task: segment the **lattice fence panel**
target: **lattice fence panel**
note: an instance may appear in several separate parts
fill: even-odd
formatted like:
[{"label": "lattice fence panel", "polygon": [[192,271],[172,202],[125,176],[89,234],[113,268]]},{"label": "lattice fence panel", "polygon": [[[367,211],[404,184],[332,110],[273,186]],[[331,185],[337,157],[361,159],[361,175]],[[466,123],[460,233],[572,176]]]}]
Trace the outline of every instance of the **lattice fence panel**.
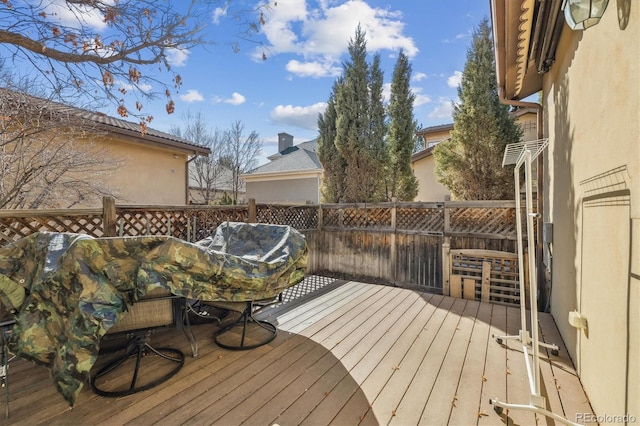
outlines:
[{"label": "lattice fence panel", "polygon": [[298,230],[317,229],[318,215],[318,206],[288,206],[266,205],[263,206],[257,206],[257,222],[262,223],[284,225],[288,225]]},{"label": "lattice fence panel", "polygon": [[343,211],[342,222],[342,226],[346,228],[367,229],[372,229],[391,228],[391,208],[368,208],[370,207],[360,208],[345,208]]},{"label": "lattice fence panel", "polygon": [[237,222],[248,222],[248,211],[245,206],[244,208],[230,209],[208,209],[194,210],[190,212],[191,220],[191,229],[195,229],[195,236],[189,239],[196,242],[214,234],[217,227],[222,223],[226,221]]},{"label": "lattice fence panel", "polygon": [[341,219],[342,213],[341,209],[333,208],[323,207],[323,214],[322,227],[339,227],[341,224]]},{"label": "lattice fence panel", "polygon": [[444,230],[444,213],[442,208],[433,207],[433,208],[412,208],[398,207],[396,215],[396,228],[400,230],[411,231],[419,231],[442,234]]},{"label": "lattice fence panel", "polygon": [[0,218],[0,246],[10,243],[37,232],[67,232],[87,234],[95,237],[99,237],[103,235],[102,228],[102,215],[94,214],[89,215],[57,216],[19,217],[7,217]]},{"label": "lattice fence panel", "polygon": [[512,208],[450,208],[450,228],[451,232],[460,232],[476,234],[496,234],[515,237],[516,233],[515,220],[515,210]]},{"label": "lattice fence panel", "polygon": [[125,236],[160,235],[166,235],[186,239],[186,230],[188,221],[188,217],[184,211],[172,211],[156,210],[138,211],[134,210],[118,209],[117,230],[118,235]]}]

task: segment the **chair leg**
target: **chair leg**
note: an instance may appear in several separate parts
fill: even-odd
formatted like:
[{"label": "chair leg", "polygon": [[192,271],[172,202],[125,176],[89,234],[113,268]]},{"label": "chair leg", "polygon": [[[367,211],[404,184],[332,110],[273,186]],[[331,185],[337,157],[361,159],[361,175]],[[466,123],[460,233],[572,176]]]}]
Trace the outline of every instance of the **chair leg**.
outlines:
[{"label": "chair leg", "polygon": [[[256,319],[253,314],[253,302],[247,302],[246,306],[240,317],[236,321],[221,328],[214,334],[214,340],[219,347],[231,350],[246,350],[256,348],[272,341],[277,335],[277,327],[269,322]],[[256,342],[248,344],[246,343],[249,326],[253,324],[266,331],[266,336],[262,338],[258,338]],[[239,339],[234,336],[233,329],[237,327],[241,327],[240,335]]]},{"label": "chair leg", "polygon": [[[117,397],[129,395],[152,388],[167,380],[177,373],[183,367],[185,358],[183,353],[179,350],[172,348],[154,348],[149,344],[150,336],[150,332],[143,335],[136,335],[134,339],[127,347],[124,355],[107,364],[99,370],[96,374],[92,376],[90,381],[92,388],[96,394],[107,397]],[[156,379],[147,383],[139,385],[138,382],[140,370],[143,358],[150,356],[148,355],[156,356],[162,359],[175,363],[167,373]],[[135,365],[130,382],[125,386],[120,386],[113,390],[107,390],[100,387],[96,384],[97,380],[108,375],[116,370],[128,360],[135,357]],[[116,377],[117,373],[114,373],[112,377]]]}]

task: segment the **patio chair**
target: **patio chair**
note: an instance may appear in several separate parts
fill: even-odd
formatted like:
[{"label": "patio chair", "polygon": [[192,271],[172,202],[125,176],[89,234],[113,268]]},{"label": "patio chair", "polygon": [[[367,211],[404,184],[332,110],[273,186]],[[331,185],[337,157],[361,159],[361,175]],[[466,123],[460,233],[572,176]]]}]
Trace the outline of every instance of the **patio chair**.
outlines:
[{"label": "patio chair", "polygon": [[[182,300],[167,291],[158,289],[151,292],[143,298],[131,305],[127,315],[109,330],[102,340],[100,345],[108,352],[114,352],[108,347],[127,339],[125,348],[116,348],[115,352],[120,355],[109,361],[92,375],[90,383],[94,392],[102,396],[111,397],[125,396],[152,388],[164,382],[176,374],[184,364],[185,357],[183,352],[177,349],[168,347],[157,347],[152,345],[151,338],[155,331],[164,328],[175,326],[177,330],[184,331],[190,341],[194,357],[197,355],[197,346],[189,330],[185,330],[182,319],[183,305]],[[132,379],[125,382],[120,378],[125,374]],[[151,377],[141,377],[146,374]],[[152,367],[146,368],[149,363]]]},{"label": "patio chair", "polygon": [[214,340],[217,345],[223,348],[231,350],[246,350],[256,348],[272,341],[277,336],[277,329],[275,325],[267,321],[257,319],[254,315],[264,308],[278,302],[282,302],[282,293],[280,295],[267,299],[238,302],[204,302],[209,305],[239,314],[235,320],[220,327],[214,334]]},{"label": "patio chair", "polygon": [[5,419],[9,419],[9,382],[8,371],[9,363],[15,356],[10,354],[7,347],[6,340],[11,331],[12,328],[15,323],[14,319],[5,314],[4,309],[0,303],[0,384],[4,390]]},{"label": "patio chair", "polygon": [[[288,226],[250,223],[223,222],[216,230],[215,234],[195,243],[214,251],[242,259],[255,268],[260,269],[259,264],[265,265],[272,263],[276,265],[282,262],[290,253],[288,242],[292,229]],[[255,314],[266,307],[283,300],[281,290],[266,299],[263,294],[260,298],[238,301],[208,301],[202,303],[212,306],[234,312],[239,315],[235,321],[222,326],[214,333],[214,341],[221,347],[232,350],[248,350],[264,345],[272,341],[277,336],[277,326],[267,321],[256,319]],[[302,274],[299,279],[303,278]]]}]

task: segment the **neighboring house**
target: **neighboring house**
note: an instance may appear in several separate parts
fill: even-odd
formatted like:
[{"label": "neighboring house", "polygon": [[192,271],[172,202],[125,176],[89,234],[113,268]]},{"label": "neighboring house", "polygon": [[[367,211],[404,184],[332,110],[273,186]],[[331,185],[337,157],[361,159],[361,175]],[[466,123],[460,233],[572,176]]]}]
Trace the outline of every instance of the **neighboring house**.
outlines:
[{"label": "neighboring house", "polygon": [[[108,186],[113,189],[117,204],[149,204],[184,205],[188,202],[187,195],[187,168],[189,160],[195,156],[210,154],[210,150],[178,137],[146,127],[144,135],[139,124],[97,113],[0,88],[3,102],[17,102],[30,105],[36,110],[45,112],[42,117],[64,116],[75,130],[61,129],[60,125],[45,131],[44,135],[50,135],[49,147],[54,153],[56,148],[50,145],[66,143],[71,137],[73,143],[80,149],[89,145],[103,147],[110,157],[117,159],[117,170],[108,173]],[[101,199],[77,203],[74,207],[94,207],[101,206]],[[98,179],[92,176],[92,170],[88,170],[80,177],[84,180]],[[60,199],[58,208],[68,205],[67,200]],[[60,132],[66,136],[60,138]],[[103,172],[101,179],[105,179]]]},{"label": "neighboring house", "polygon": [[[233,197],[233,172],[228,168],[222,166],[218,176],[217,175],[211,190],[210,198],[214,204],[218,203],[224,196]],[[189,199],[191,204],[205,204],[205,189],[201,187],[196,178],[191,174],[189,177]],[[246,192],[245,183],[243,179],[240,178],[237,204],[246,204]]]},{"label": "neighboring house", "polygon": [[[624,417],[603,417],[602,423],[617,422],[630,424],[640,420],[640,50],[640,3],[629,0],[609,1],[603,17],[596,25],[584,30],[572,30],[563,10],[564,0],[491,0],[492,18],[499,94],[506,104],[524,104],[521,100],[541,91],[542,133],[550,143],[544,154],[542,190],[543,214],[541,221],[547,224],[545,267],[551,278],[550,309],[596,414],[600,416],[628,416]],[[571,311],[576,311],[586,318],[587,329],[573,328],[568,319]],[[573,7],[587,14],[596,10],[588,1],[566,2],[565,8]]]},{"label": "neighboring house", "polygon": [[323,169],[317,155],[317,140],[309,141],[293,146],[293,136],[286,133],[278,133],[279,139],[278,153],[268,157],[271,161],[242,176],[246,184],[246,199],[254,198],[258,203],[299,204],[312,203],[316,204],[320,202],[320,192]]},{"label": "neighboring house", "polygon": [[451,132],[453,129],[453,124],[444,124],[446,125],[431,126],[417,131],[416,135],[424,140],[423,149],[414,153],[411,158],[412,167],[415,176],[418,181],[418,193],[414,200],[416,201],[435,202],[441,202],[450,197],[450,190],[439,182],[435,174],[435,159],[433,155],[433,151],[435,147],[439,143],[450,138]]},{"label": "neighboring house", "polygon": [[[435,174],[435,159],[433,155],[433,151],[436,145],[441,142],[450,138],[454,126],[452,123],[419,129],[415,135],[423,139],[423,149],[414,153],[411,158],[412,168],[415,175],[418,181],[418,193],[414,201],[433,202],[441,202],[451,197],[451,193],[449,189],[439,182]],[[518,108],[511,113],[523,130],[523,141],[533,140],[537,140],[536,110],[532,108]]]},{"label": "neighboring house", "polygon": [[112,175],[113,182],[119,189],[116,203],[129,204],[147,204],[183,205],[188,204],[188,162],[192,157],[211,153],[209,148],[193,144],[182,138],[149,128],[143,136],[138,124],[100,114],[85,111],[86,116],[95,121],[101,130],[106,131],[106,135],[100,138],[101,143],[109,144],[112,152],[120,155],[124,160],[117,173]]}]

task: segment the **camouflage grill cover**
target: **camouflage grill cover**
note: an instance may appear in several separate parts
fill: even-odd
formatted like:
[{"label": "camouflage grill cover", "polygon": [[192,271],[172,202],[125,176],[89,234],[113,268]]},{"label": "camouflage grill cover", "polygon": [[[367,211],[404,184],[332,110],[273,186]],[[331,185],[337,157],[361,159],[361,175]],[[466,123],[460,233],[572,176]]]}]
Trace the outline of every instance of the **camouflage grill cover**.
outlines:
[{"label": "camouflage grill cover", "polygon": [[303,279],[307,261],[307,248],[304,236],[288,226],[236,223],[225,223],[218,228],[214,236],[195,244],[171,237],[157,236],[110,238],[96,238],[72,233],[36,233],[0,249],[0,299],[6,308],[15,313],[17,322],[8,344],[11,351],[20,356],[51,368],[55,384],[69,404],[73,405],[98,355],[100,338],[125,314],[129,305],[155,288],[162,287],[179,296],[207,301],[245,301],[272,297]]}]

